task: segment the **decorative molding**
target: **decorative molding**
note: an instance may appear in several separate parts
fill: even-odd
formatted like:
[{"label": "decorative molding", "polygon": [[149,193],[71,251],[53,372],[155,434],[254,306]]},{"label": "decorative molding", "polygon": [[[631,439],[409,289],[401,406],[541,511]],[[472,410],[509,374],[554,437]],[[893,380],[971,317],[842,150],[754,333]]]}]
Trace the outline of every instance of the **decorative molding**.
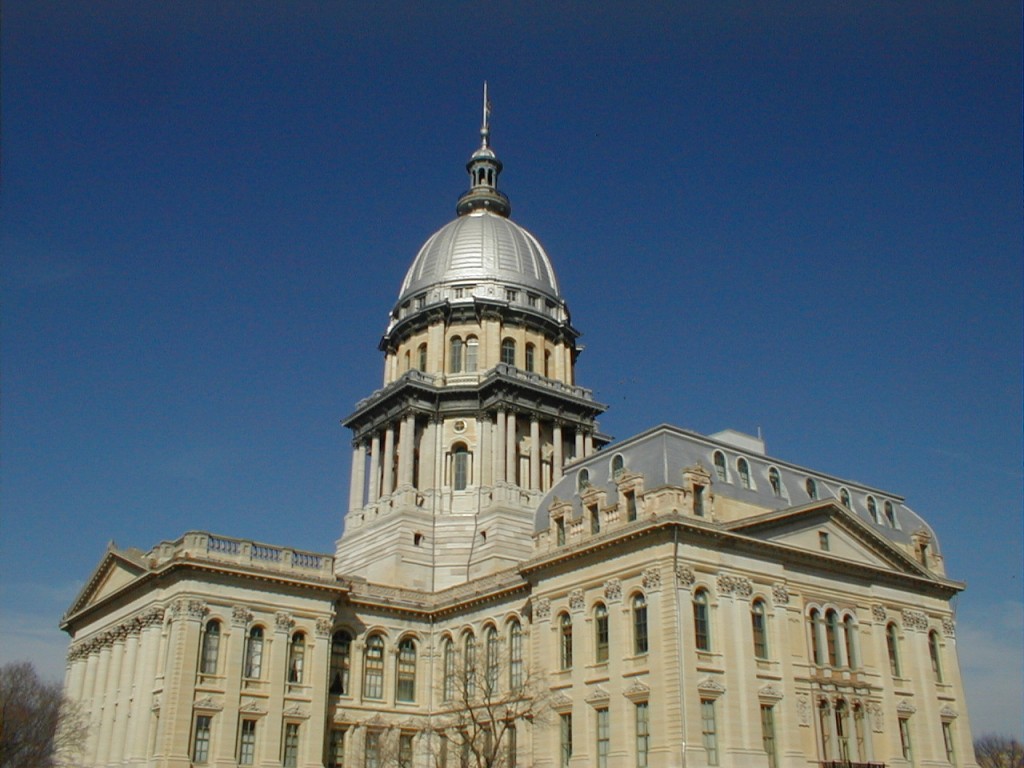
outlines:
[{"label": "decorative molding", "polygon": [[880,702],[869,702],[867,705],[868,712],[871,719],[873,732],[878,733],[884,733],[884,722],[883,711]]},{"label": "decorative molding", "polygon": [[296,704],[284,710],[282,714],[283,718],[302,719],[308,719],[310,714],[298,704]]},{"label": "decorative molding", "polygon": [[642,586],[647,591],[656,591],[661,589],[661,575],[660,570],[656,567],[651,567],[644,570],[642,577]]},{"label": "decorative molding", "polygon": [[140,634],[146,628],[162,624],[165,616],[165,609],[161,607],[153,607],[144,610],[101,633],[88,639],[72,644],[68,651],[67,660],[71,662],[86,658],[94,652],[98,652],[132,635]]},{"label": "decorative molding", "polygon": [[908,609],[902,610],[902,622],[904,629],[914,629],[923,631],[928,629],[928,619],[926,614],[920,611]]},{"label": "decorative molding", "polygon": [[253,615],[245,606],[237,605],[232,607],[232,625],[246,627],[253,619]]},{"label": "decorative molding", "polygon": [[550,600],[544,596],[540,598],[534,598],[533,603],[533,616],[539,620],[546,620],[550,618],[551,610]]},{"label": "decorative molding", "polygon": [[621,581],[617,578],[612,578],[605,582],[604,587],[604,595],[607,600],[611,602],[621,601],[622,597],[622,586]]},{"label": "decorative molding", "polygon": [[775,583],[772,587],[773,602],[777,605],[785,605],[789,603],[790,599],[790,595],[787,586],[783,583]]},{"label": "decorative molding", "polygon": [[596,706],[601,704],[605,704],[610,700],[610,696],[607,690],[597,685],[585,698],[585,701],[590,704]]},{"label": "decorative molding", "polygon": [[639,680],[635,679],[623,692],[624,696],[634,702],[648,701],[650,694],[650,688]]},{"label": "decorative molding", "polygon": [[941,718],[946,719],[954,719],[958,717],[958,712],[947,704],[941,708],[939,713]]},{"label": "decorative molding", "polygon": [[723,685],[713,678],[707,677],[702,680],[698,683],[697,688],[702,694],[717,696],[722,695],[726,690]]},{"label": "decorative molding", "polygon": [[239,708],[239,712],[242,713],[259,715],[266,714],[267,710],[265,708],[261,707],[258,701],[252,701]]},{"label": "decorative molding", "polygon": [[681,586],[688,587],[692,587],[696,580],[693,569],[687,565],[679,565],[676,569],[675,575],[677,581]]},{"label": "decorative molding", "polygon": [[194,702],[193,707],[194,710],[209,711],[223,711],[223,705],[217,702],[210,696],[207,696]]},{"label": "decorative molding", "polygon": [[811,710],[809,698],[807,694],[802,693],[797,695],[796,704],[799,725],[802,727],[809,727],[811,723]]},{"label": "decorative molding", "polygon": [[172,619],[176,619],[182,617],[200,620],[206,616],[209,612],[209,607],[204,601],[193,599],[180,599],[175,601],[171,604],[170,611]]},{"label": "decorative molding", "polygon": [[570,712],[574,703],[571,698],[565,694],[559,691],[552,696],[550,705],[552,709],[558,712]]},{"label": "decorative molding", "polygon": [[955,637],[955,621],[950,617],[942,617],[942,625],[943,633],[948,637]]},{"label": "decorative molding", "polygon": [[878,604],[873,604],[871,608],[873,619],[877,622],[882,623],[887,620],[888,616],[885,606]]},{"label": "decorative molding", "polygon": [[752,583],[749,578],[741,576],[725,573],[720,573],[717,579],[717,587],[720,594],[734,594],[740,597],[750,597],[753,591]]},{"label": "decorative molding", "polygon": [[917,710],[916,706],[906,699],[902,699],[897,706],[897,712],[901,714],[905,714],[909,715],[914,714]]},{"label": "decorative molding", "polygon": [[289,632],[295,624],[295,621],[289,613],[282,611],[280,611],[275,614],[275,626],[278,631]]},{"label": "decorative molding", "polygon": [[333,626],[333,622],[330,618],[323,617],[316,619],[315,630],[316,636],[326,637],[332,635]]},{"label": "decorative molding", "polygon": [[758,694],[759,698],[769,700],[773,700],[777,701],[783,699],[783,691],[775,685],[769,683],[759,689]]},{"label": "decorative molding", "polygon": [[571,611],[582,611],[585,607],[585,601],[583,589],[574,589],[569,595],[569,606]]}]

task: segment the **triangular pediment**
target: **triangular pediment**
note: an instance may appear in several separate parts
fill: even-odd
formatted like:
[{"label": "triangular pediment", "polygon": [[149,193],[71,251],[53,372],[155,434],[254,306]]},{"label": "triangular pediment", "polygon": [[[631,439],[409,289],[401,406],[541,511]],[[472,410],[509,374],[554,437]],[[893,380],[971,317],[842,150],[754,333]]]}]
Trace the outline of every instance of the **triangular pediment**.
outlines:
[{"label": "triangular pediment", "polygon": [[927,576],[931,575],[899,547],[875,531],[844,507],[831,500],[826,500],[784,509],[734,522],[728,525],[730,531],[750,538],[860,565],[891,570],[914,576]]},{"label": "triangular pediment", "polygon": [[78,595],[67,613],[70,616],[116,593],[148,571],[146,564],[132,553],[123,551],[110,547]]}]

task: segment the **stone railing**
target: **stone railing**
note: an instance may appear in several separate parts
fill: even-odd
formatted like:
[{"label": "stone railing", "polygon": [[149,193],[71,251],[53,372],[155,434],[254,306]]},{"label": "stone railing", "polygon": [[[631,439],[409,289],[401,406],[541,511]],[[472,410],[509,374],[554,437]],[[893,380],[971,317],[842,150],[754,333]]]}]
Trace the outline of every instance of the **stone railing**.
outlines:
[{"label": "stone railing", "polygon": [[206,560],[227,563],[231,563],[303,577],[324,578],[333,578],[334,558],[329,555],[264,544],[247,540],[225,537],[199,531],[185,533],[180,539],[170,542],[163,542],[149,554],[161,563],[174,559]]}]

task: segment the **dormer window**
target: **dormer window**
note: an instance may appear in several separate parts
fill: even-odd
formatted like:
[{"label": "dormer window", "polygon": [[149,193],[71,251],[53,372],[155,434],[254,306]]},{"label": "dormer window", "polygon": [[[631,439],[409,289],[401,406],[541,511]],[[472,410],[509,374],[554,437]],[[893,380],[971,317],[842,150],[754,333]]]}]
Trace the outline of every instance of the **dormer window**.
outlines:
[{"label": "dormer window", "polygon": [[727,482],[727,473],[725,455],[720,451],[715,451],[713,458],[713,462],[717,479],[723,482]]},{"label": "dormer window", "polygon": [[846,488],[840,488],[840,501],[843,506],[850,508],[851,506],[851,500],[849,492]]},{"label": "dormer window", "polygon": [[518,301],[519,291],[514,289],[507,289],[505,295],[506,301],[511,302],[509,303]]},{"label": "dormer window", "polygon": [[425,294],[419,294],[415,299],[415,304],[417,309],[423,309],[425,305],[426,298]]},{"label": "dormer window", "polygon": [[773,492],[776,497],[782,497],[782,489],[780,473],[776,467],[770,467],[768,474],[769,482]]},{"label": "dormer window", "polygon": [[565,545],[566,541],[566,535],[565,520],[562,516],[555,518],[556,536],[556,543],[559,547]]},{"label": "dormer window", "polygon": [[536,308],[538,305],[538,301],[539,297],[535,294],[528,294],[528,305],[533,308]]},{"label": "dormer window", "polygon": [[896,523],[893,505],[890,501],[884,501],[884,511],[886,520],[891,527],[896,528]]},{"label": "dormer window", "polygon": [[818,497],[818,490],[816,481],[812,478],[807,478],[805,485],[806,492],[810,500],[816,500]]},{"label": "dormer window", "polygon": [[881,523],[878,512],[877,503],[873,496],[869,495],[866,500],[866,504],[868,512],[874,523]]},{"label": "dormer window", "polygon": [[751,489],[751,479],[749,465],[747,461],[743,458],[739,458],[737,461],[737,469],[742,487],[746,489]]}]

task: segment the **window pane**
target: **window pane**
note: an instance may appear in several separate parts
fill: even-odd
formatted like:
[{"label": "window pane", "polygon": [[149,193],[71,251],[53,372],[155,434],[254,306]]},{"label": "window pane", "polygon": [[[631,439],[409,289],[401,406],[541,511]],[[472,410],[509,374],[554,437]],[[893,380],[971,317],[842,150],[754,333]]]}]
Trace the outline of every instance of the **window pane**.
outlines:
[{"label": "window pane", "polygon": [[220,623],[217,621],[210,621],[206,626],[203,638],[200,669],[201,674],[216,674],[218,661],[220,637]]},{"label": "window pane", "polygon": [[330,734],[328,753],[326,761],[326,768],[344,768],[345,748],[345,741],[346,731],[343,729],[333,729]]},{"label": "window pane", "polygon": [[289,648],[288,675],[287,679],[289,683],[296,684],[302,683],[303,679],[303,670],[305,650],[305,642],[303,633],[296,633],[293,638]]},{"label": "window pane", "polygon": [[701,699],[701,705],[702,727],[702,738],[704,747],[706,751],[708,765],[718,765],[717,736],[715,712],[715,701],[707,699]]},{"label": "window pane", "polygon": [[600,708],[596,710],[596,742],[597,762],[598,768],[607,768],[610,736],[609,710],[606,708]]},{"label": "window pane", "polygon": [[363,696],[367,698],[376,699],[383,698],[384,647],[383,639],[378,635],[373,635],[367,641],[364,656],[364,673]]},{"label": "window pane", "polygon": [[510,674],[510,686],[512,690],[519,690],[523,684],[522,627],[518,621],[513,620],[509,627],[509,638],[510,646],[509,650],[510,664],[509,672]]},{"label": "window pane", "polygon": [[648,702],[638,702],[635,707],[636,753],[637,751],[637,768],[646,768],[648,765],[648,758],[650,738],[649,711],[649,707]]},{"label": "window pane", "polygon": [[254,763],[256,740],[256,720],[242,720],[239,742],[239,754],[238,761],[240,765],[253,765]]},{"label": "window pane", "polygon": [[263,647],[263,631],[261,627],[254,627],[251,630],[247,639],[246,648],[244,670],[245,677],[254,679],[258,679],[261,674]]},{"label": "window pane", "polygon": [[572,741],[572,715],[567,713],[560,715],[560,764],[561,768],[569,768],[573,750]]},{"label": "window pane", "polygon": [[602,663],[608,661],[609,651],[609,632],[608,613],[607,609],[603,604],[599,604],[595,610],[595,630],[596,634],[595,639],[596,652],[595,656],[598,663]]},{"label": "window pane", "polygon": [[572,625],[571,617],[567,614],[562,614],[560,622],[560,663],[561,669],[566,670],[571,668],[573,664]]},{"label": "window pane", "polygon": [[633,599],[633,619],[634,641],[634,654],[639,655],[648,653],[648,627],[647,604],[644,595],[636,595]]},{"label": "window pane", "polygon": [[330,693],[337,695],[347,695],[349,691],[349,678],[351,643],[351,635],[344,631],[338,631],[332,636],[330,681]]},{"label": "window pane", "polygon": [[209,756],[211,725],[211,717],[201,715],[196,717],[193,744],[193,762],[198,763],[207,763]]},{"label": "window pane", "polygon": [[285,768],[295,768],[298,764],[299,738],[299,725],[295,723],[286,723],[285,730],[283,748],[283,757],[282,762]]},{"label": "window pane", "polygon": [[695,645],[698,651],[710,651],[710,640],[709,610],[707,593],[702,590],[696,593],[693,600],[695,635]]},{"label": "window pane", "polygon": [[399,645],[399,651],[396,664],[396,700],[404,702],[413,702],[415,698],[416,676],[416,650],[414,642],[411,638],[405,638]]}]

